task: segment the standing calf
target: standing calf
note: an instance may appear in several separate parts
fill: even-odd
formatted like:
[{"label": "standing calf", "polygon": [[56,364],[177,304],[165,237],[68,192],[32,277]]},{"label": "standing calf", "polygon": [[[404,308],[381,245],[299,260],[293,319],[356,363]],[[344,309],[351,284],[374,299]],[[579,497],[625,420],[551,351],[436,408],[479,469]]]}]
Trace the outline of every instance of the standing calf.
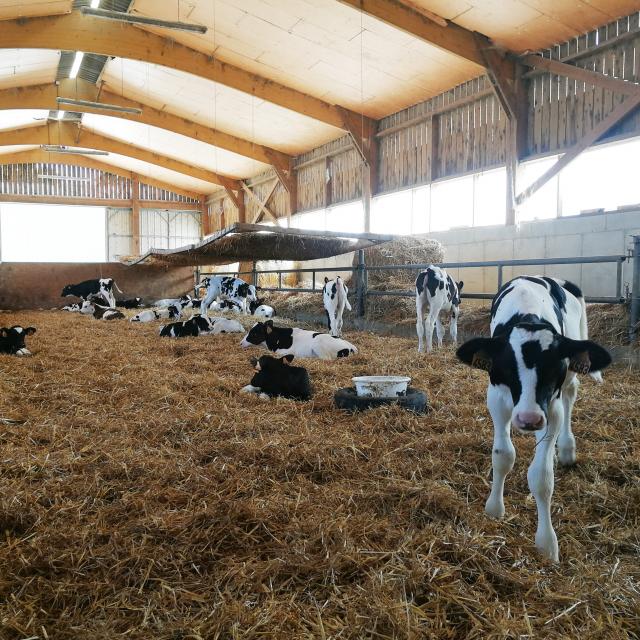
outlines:
[{"label": "standing calf", "polygon": [[505,513],[503,497],[505,478],[514,466],[516,453],[510,437],[511,426],[520,432],[535,433],[536,445],[534,457],[527,474],[529,487],[536,501],[538,514],[538,525],[535,539],[537,548],[549,559],[557,562],[559,555],[557,538],[551,522],[551,499],[554,487],[553,457],[557,440],[559,462],[564,465],[573,465],[576,459],[575,439],[571,427],[571,416],[578,389],[577,373],[591,373],[594,378],[601,380],[599,371],[611,364],[611,357],[604,348],[588,339],[586,308],[580,288],[569,282],[552,278],[523,276],[506,283],[494,297],[491,312],[491,338],[475,338],[462,345],[457,352],[458,358],[467,365],[488,371],[490,383],[487,392],[487,405],[494,424],[494,439],[492,456],[493,472],[492,488],[484,510],[490,515],[500,519]]},{"label": "standing calf", "polygon": [[347,297],[348,289],[339,275],[335,280],[330,280],[325,276],[325,284],[323,288],[323,301],[328,321],[328,326],[331,336],[338,337],[342,336],[343,316],[344,309],[351,311],[351,306]]},{"label": "standing calf", "polygon": [[423,341],[426,332],[426,351],[431,353],[434,324],[436,328],[438,347],[442,346],[444,331],[440,317],[440,312],[451,312],[450,327],[450,333],[453,343],[457,343],[457,322],[459,314],[460,294],[463,287],[463,281],[457,283],[440,267],[430,265],[427,269],[419,274],[415,282],[417,319],[416,326],[419,342],[418,351],[422,352],[424,348]]}]

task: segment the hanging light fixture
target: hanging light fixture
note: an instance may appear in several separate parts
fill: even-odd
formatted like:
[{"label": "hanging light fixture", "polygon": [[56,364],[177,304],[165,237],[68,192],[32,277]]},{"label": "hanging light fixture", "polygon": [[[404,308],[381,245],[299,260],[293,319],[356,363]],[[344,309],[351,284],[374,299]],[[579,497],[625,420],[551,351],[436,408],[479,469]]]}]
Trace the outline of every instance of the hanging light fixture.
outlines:
[{"label": "hanging light fixture", "polygon": [[44,144],[39,147],[48,152],[53,153],[70,154],[93,155],[105,156],[109,155],[109,152],[90,149],[84,149],[72,147],[68,147],[64,145],[56,145]]},{"label": "hanging light fixture", "polygon": [[137,24],[160,27],[204,34],[207,32],[207,26],[175,21],[168,21],[116,11],[84,6],[80,10],[85,15],[89,15],[98,18],[133,24]]},{"label": "hanging light fixture", "polygon": [[87,107],[100,110],[128,113],[138,115],[142,114],[142,109],[133,107],[128,107],[106,103],[61,97],[56,97],[57,104]]},{"label": "hanging light fixture", "polygon": [[80,51],[76,52],[74,60],[70,71],[69,78],[75,79],[78,73],[84,56],[84,52]]}]

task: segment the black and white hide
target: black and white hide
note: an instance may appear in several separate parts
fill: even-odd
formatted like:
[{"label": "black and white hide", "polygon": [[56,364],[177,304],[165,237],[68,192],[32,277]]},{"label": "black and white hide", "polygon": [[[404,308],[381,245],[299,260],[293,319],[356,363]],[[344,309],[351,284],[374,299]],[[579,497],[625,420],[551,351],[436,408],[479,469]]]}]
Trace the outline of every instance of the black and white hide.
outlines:
[{"label": "black and white hide", "polygon": [[203,335],[214,335],[226,333],[240,333],[244,332],[244,328],[238,321],[231,319],[219,317],[209,318],[202,315],[193,315],[188,321],[172,323],[161,327],[160,334],[163,337],[183,337]]},{"label": "black and white hide", "polygon": [[259,322],[254,325],[241,342],[243,348],[258,346],[265,348],[281,356],[290,354],[298,358],[317,358],[327,360],[345,357],[358,353],[357,348],[346,340],[334,337],[328,334],[314,332],[297,328],[286,328],[274,327],[272,319],[265,322]]},{"label": "black and white hide", "polygon": [[255,372],[250,384],[241,389],[241,393],[251,393],[256,394],[265,399],[279,396],[296,400],[309,400],[312,396],[312,388],[307,370],[303,367],[291,366],[294,356],[290,354],[277,359],[268,355],[250,359]]},{"label": "black and white hide", "polygon": [[181,317],[181,308],[174,305],[168,306],[170,307],[155,309],[148,309],[140,312],[130,318],[129,322],[134,322],[143,323],[152,322],[159,319],[177,319]]},{"label": "black and white hide", "polygon": [[143,306],[142,298],[137,297],[130,299],[124,299],[116,300],[116,306],[121,308],[130,309],[139,308]]},{"label": "black and white hide", "polygon": [[487,405],[494,424],[494,439],[492,453],[493,483],[485,509],[490,516],[501,518],[505,512],[503,496],[505,478],[514,466],[516,452],[511,439],[511,429],[524,433],[534,433],[536,438],[535,454],[527,475],[529,488],[536,501],[538,513],[538,525],[535,539],[537,548],[549,559],[557,561],[559,556],[558,543],[551,519],[551,502],[554,486],[553,462],[556,443],[560,465],[573,465],[576,461],[576,445],[571,426],[571,416],[578,389],[578,374],[588,373],[601,382],[600,371],[611,363],[611,357],[606,349],[588,339],[586,305],[580,289],[572,283],[555,278],[522,276],[506,283],[494,297],[491,312],[491,338],[473,338],[458,349],[457,356],[463,363],[488,372]]},{"label": "black and white hide", "polygon": [[335,280],[330,280],[325,276],[323,291],[323,302],[327,317],[330,334],[335,337],[339,337],[342,335],[343,317],[344,308],[351,311],[351,306],[347,297],[348,293],[348,289],[339,275]]},{"label": "black and white hide", "polygon": [[181,308],[185,308],[193,298],[187,294],[178,298],[162,299],[155,302],[153,306],[160,308],[165,308],[171,306],[175,306]]},{"label": "black and white hide", "polygon": [[113,278],[101,278],[99,279],[87,280],[77,284],[70,284],[65,286],[62,291],[61,297],[74,296],[82,299],[87,300],[91,294],[97,294],[102,295],[110,307],[115,307],[115,298],[114,289],[122,293]]},{"label": "black and white hide", "polygon": [[102,320],[116,320],[125,318],[124,314],[117,309],[112,307],[108,307],[88,301],[84,301],[82,305],[80,313],[87,315],[92,315],[95,319]]},{"label": "black and white hide", "polygon": [[74,304],[64,306],[61,310],[69,312],[76,313],[80,312],[81,306],[79,303],[72,303]]},{"label": "black and white hide", "polygon": [[11,327],[4,327],[0,328],[0,354],[6,354],[20,356],[18,357],[30,356],[31,352],[26,348],[25,339],[27,335],[32,335],[36,332],[36,328],[32,327],[23,327],[19,325],[15,325]]},{"label": "black and white hide", "polygon": [[419,274],[415,282],[417,319],[416,328],[419,342],[418,351],[422,352],[424,348],[424,340],[426,335],[426,352],[432,352],[432,345],[434,325],[436,329],[438,347],[442,346],[444,330],[440,317],[441,313],[450,313],[450,335],[453,343],[457,344],[457,323],[459,315],[460,293],[463,287],[463,281],[456,283],[444,269],[431,265],[427,269]]},{"label": "black and white hide", "polygon": [[211,303],[218,300],[231,300],[239,303],[242,313],[249,316],[250,310],[250,303],[257,300],[256,290],[255,286],[251,285],[242,279],[229,276],[211,276],[203,279],[201,286],[206,287],[207,292],[202,302],[201,309],[202,313],[206,316]]}]

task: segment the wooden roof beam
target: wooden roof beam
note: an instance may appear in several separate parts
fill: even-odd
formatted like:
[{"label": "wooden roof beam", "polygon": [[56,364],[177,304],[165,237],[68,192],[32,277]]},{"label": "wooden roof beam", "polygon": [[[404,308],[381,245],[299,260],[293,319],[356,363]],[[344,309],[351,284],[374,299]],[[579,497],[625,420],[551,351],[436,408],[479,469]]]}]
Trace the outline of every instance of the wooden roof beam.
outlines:
[{"label": "wooden roof beam", "polygon": [[574,65],[547,58],[537,55],[529,54],[521,57],[520,59],[523,64],[536,69],[541,69],[586,83],[604,88],[620,94],[631,96],[640,96],[640,84],[638,84],[620,79]]},{"label": "wooden roof beam", "polygon": [[[84,80],[78,78],[73,80],[67,79],[55,83],[12,88],[0,90],[0,109],[34,109],[65,110],[116,117],[153,126],[176,133],[267,164],[277,163],[282,166],[288,166],[291,156],[276,150],[229,134],[152,107],[147,104],[134,101],[110,92]],[[103,102],[129,108],[137,108],[142,110],[141,115],[119,112],[110,112],[85,106],[62,106],[55,101],[57,97]]]},{"label": "wooden roof beam", "polygon": [[3,48],[30,48],[64,50],[76,50],[148,62],[171,68],[216,82],[341,129],[343,128],[343,120],[337,106],[310,95],[230,64],[169,39],[129,24],[100,20],[76,11],[67,15],[0,21],[0,43]]},{"label": "wooden roof beam", "polygon": [[399,0],[337,0],[343,4],[350,6],[431,44],[439,48],[480,66],[485,67],[485,62],[478,48],[477,42],[473,32],[432,14],[424,12],[405,4]]},{"label": "wooden roof beam", "polygon": [[[67,155],[53,154],[42,149],[38,148],[6,154],[0,154],[0,164],[43,163],[52,163],[91,168],[133,180],[133,172],[127,170],[120,167],[96,160],[91,157],[82,155]],[[173,184],[158,180],[150,176],[138,173],[142,183],[172,192],[193,199],[203,199],[203,194],[183,189]]]},{"label": "wooden roof beam", "polygon": [[50,122],[44,125],[0,131],[0,146],[53,144],[107,151],[132,158],[178,172],[201,180],[237,190],[240,188],[237,180],[223,176],[215,172],[183,162],[179,160],[150,151],[141,147],[96,133],[72,123],[59,121],[54,123]]}]

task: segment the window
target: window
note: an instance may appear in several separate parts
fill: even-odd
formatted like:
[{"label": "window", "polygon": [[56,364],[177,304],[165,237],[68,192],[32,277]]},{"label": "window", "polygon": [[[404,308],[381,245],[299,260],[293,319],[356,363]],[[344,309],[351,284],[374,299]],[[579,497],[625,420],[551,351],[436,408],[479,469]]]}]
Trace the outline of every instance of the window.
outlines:
[{"label": "window", "polygon": [[506,220],[506,170],[504,168],[477,174],[475,175],[474,196],[473,226],[481,226],[505,224]]},{"label": "window", "polygon": [[602,208],[609,210],[625,205],[640,203],[640,188],[637,178],[637,158],[640,153],[640,140],[632,140],[598,147],[584,153],[577,158],[562,171],[559,177],[561,198],[561,215],[575,215],[584,210]]},{"label": "window", "polygon": [[292,228],[315,230],[319,230],[323,231],[326,230],[325,215],[325,209],[321,209],[299,214],[292,216],[291,223]]},{"label": "window", "polygon": [[364,228],[364,212],[362,200],[329,208],[326,212],[326,231],[356,233],[363,232]]},{"label": "window", "polygon": [[[556,175],[541,188],[528,198],[524,202],[518,209],[517,220],[519,222],[557,217],[558,207],[558,176]],[[530,161],[522,164],[518,175],[518,194],[531,185],[534,181],[545,173],[557,161],[557,155],[538,160]]]},{"label": "window", "polygon": [[389,234],[410,234],[412,223],[412,190],[406,190],[399,192],[385,195],[377,197],[372,200],[371,213],[371,231],[374,233]]},{"label": "window", "polygon": [[36,204],[1,203],[0,208],[0,259],[9,262],[104,262],[106,258],[105,207],[68,206]]},{"label": "window", "polygon": [[474,176],[466,176],[435,183],[431,187],[431,220],[430,231],[442,231],[456,227],[471,226],[473,222]]}]

